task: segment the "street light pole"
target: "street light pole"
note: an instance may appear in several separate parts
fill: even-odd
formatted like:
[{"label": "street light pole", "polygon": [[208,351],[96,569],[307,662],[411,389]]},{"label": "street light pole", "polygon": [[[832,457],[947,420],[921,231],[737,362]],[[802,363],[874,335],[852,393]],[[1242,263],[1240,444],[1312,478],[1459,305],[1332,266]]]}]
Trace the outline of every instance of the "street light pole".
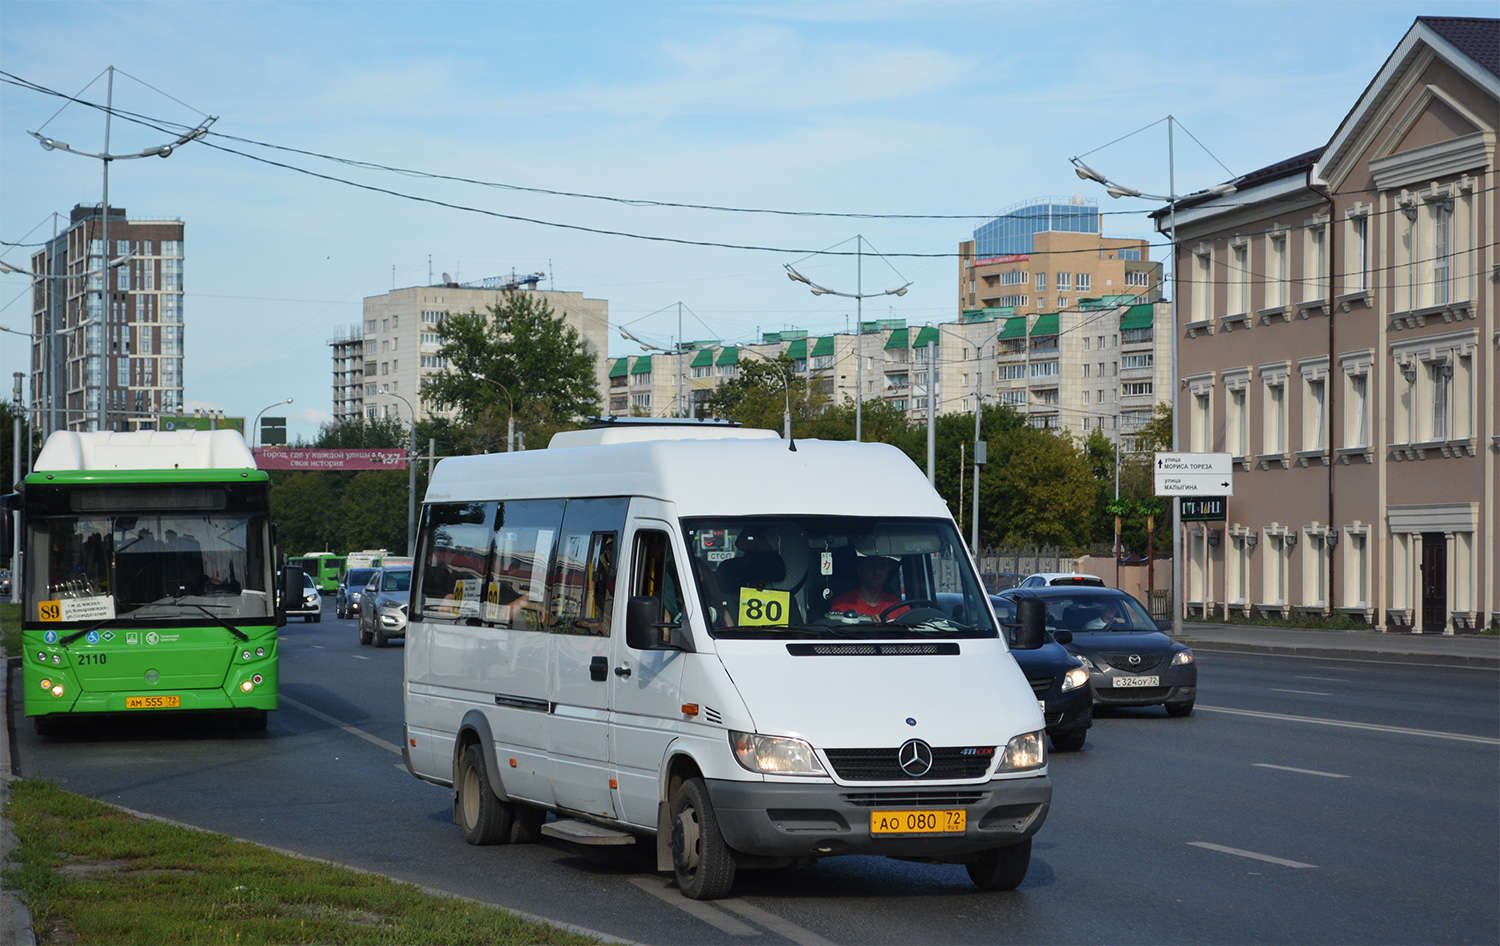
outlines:
[{"label": "street light pole", "polygon": [[[973,474],[971,552],[977,559],[979,548],[979,486],[980,468],[986,461],[982,459],[981,446],[982,386],[982,357],[983,347],[1002,333],[1003,329],[990,334],[976,345],[975,390],[974,412],[975,416]],[[939,326],[939,331],[969,342],[969,338]]]},{"label": "street light pole", "polygon": [[475,379],[492,384],[499,388],[506,394],[508,402],[508,423],[507,452],[513,452],[516,439],[515,430],[514,407],[513,399],[507,386],[478,372],[474,372],[470,375]]},{"label": "street light pole", "polygon": [[415,497],[416,475],[416,434],[415,427],[417,420],[416,411],[405,397],[391,391],[391,395],[406,404],[411,415],[407,461],[409,474],[408,517],[408,556],[415,556],[416,524],[416,508]]},{"label": "street light pole", "polygon": [[260,418],[264,415],[266,411],[279,406],[292,403],[294,399],[289,397],[264,408],[256,415],[252,424],[252,446],[258,444],[259,430],[258,426]]}]

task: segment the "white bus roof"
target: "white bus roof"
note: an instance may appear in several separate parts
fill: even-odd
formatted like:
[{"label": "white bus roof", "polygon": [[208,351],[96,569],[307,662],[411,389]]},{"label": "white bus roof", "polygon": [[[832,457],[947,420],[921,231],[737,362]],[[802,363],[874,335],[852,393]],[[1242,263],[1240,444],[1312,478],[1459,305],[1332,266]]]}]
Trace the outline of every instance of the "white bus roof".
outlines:
[{"label": "white bus roof", "polygon": [[609,496],[644,496],[672,502],[681,516],[791,514],[872,515],[950,518],[950,511],[915,464],[897,448],[883,444],[809,440],[797,441],[793,451],[783,439],[663,440],[449,458],[438,462],[426,495],[427,503]]},{"label": "white bus roof", "polygon": [[613,424],[553,434],[547,449],[580,447],[662,440],[750,439],[759,440],[780,438],[776,431],[710,422],[679,421],[672,423]]},{"label": "white bus roof", "polygon": [[36,471],[79,471],[125,469],[157,470],[162,469],[256,469],[255,457],[237,431],[227,429],[210,431],[55,432],[49,436],[34,465]]}]

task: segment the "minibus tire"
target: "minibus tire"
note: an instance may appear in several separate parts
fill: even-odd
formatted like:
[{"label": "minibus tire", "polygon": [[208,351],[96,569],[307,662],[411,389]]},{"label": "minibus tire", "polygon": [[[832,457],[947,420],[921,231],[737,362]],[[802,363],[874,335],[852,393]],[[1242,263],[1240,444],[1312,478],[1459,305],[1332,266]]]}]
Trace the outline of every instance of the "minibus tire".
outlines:
[{"label": "minibus tire", "polygon": [[692,900],[718,899],[728,894],[734,881],[737,865],[734,852],[725,842],[713,811],[703,779],[695,776],[682,784],[673,800],[671,845],[675,878],[681,892]]},{"label": "minibus tire", "polygon": [[1017,889],[1024,880],[1029,868],[1032,842],[1030,837],[1020,844],[986,851],[979,859],[965,865],[971,881],[982,891],[1004,891]]},{"label": "minibus tire", "polygon": [[470,744],[465,750],[461,759],[457,785],[459,822],[466,841],[473,845],[489,845],[509,841],[514,813],[513,806],[499,800],[492,791],[486,770],[483,752],[478,744]]},{"label": "minibus tire", "polygon": [[542,838],[541,829],[546,820],[547,814],[545,810],[518,803],[513,803],[513,818],[508,841],[513,844],[528,844],[537,843]]}]

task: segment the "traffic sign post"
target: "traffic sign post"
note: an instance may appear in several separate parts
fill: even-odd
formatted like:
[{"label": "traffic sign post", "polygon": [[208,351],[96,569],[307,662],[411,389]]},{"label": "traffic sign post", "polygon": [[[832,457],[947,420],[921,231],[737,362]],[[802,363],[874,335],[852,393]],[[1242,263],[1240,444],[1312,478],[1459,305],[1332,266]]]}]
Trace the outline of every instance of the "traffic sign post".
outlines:
[{"label": "traffic sign post", "polygon": [[1156,453],[1154,461],[1155,495],[1163,496],[1225,497],[1233,495],[1233,456],[1228,453]]}]

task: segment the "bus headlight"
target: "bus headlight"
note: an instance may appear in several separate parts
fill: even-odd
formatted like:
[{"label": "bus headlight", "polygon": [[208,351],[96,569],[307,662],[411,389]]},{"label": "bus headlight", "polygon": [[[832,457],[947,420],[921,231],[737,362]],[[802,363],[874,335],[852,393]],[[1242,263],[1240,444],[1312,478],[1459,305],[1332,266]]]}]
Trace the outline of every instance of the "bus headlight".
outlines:
[{"label": "bus headlight", "polygon": [[1018,771],[1039,768],[1046,764],[1045,745],[1045,729],[1014,736],[1008,743],[997,771]]},{"label": "bus headlight", "polygon": [[824,775],[824,770],[810,744],[802,740],[788,737],[776,737],[733,731],[728,734],[737,761],[745,768],[753,772],[788,775]]}]

